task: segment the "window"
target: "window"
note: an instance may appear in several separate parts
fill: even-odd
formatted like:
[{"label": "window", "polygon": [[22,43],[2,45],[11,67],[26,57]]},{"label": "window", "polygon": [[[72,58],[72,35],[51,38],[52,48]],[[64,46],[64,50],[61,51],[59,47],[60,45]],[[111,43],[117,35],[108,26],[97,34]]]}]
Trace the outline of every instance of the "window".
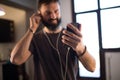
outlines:
[{"label": "window", "polygon": [[[74,0],[74,4],[75,6],[74,7],[75,7],[75,11],[77,13],[77,12],[83,12],[83,11],[94,10],[94,9],[97,9],[97,0]],[[92,2],[92,3],[91,2]],[[90,3],[91,3],[91,4]],[[87,5],[87,6],[86,6]]]},{"label": "window", "polygon": [[[83,35],[83,40],[85,44],[87,47],[87,48],[92,54],[96,60],[97,66],[96,64],[97,67],[94,73],[89,72],[86,70],[84,68],[81,64],[80,62],[80,75],[86,77],[86,76],[89,77],[99,77],[100,75],[100,71],[99,73],[100,68],[99,65],[100,67],[99,62],[99,48],[98,44],[99,46],[98,37],[98,31],[97,26],[98,28],[97,23],[97,16],[96,12],[93,12],[91,13],[80,14],[76,15],[76,18],[77,22],[81,23],[82,25],[82,33],[84,36]],[[91,20],[92,18],[92,22]],[[87,76],[86,74],[87,72]]]},{"label": "window", "polygon": [[119,37],[120,31],[119,32],[120,22],[120,0],[72,0],[73,14],[74,15],[73,18],[74,18],[73,21],[78,22],[82,24],[82,30],[83,38],[85,45],[87,45],[89,51],[93,56],[96,60],[96,69],[94,73],[89,72],[85,69],[84,68],[81,63],[79,64],[80,68],[80,69],[79,73],[81,77],[87,77],[100,78],[101,76],[100,67],[100,50],[103,50],[107,48],[107,49],[111,49],[120,48],[120,35]]},{"label": "window", "polygon": [[118,6],[120,7],[120,0],[99,0],[100,2],[100,8],[104,9],[102,8],[108,8]]},{"label": "window", "polygon": [[115,8],[113,9],[101,10],[101,22],[102,26],[101,24],[102,32],[102,38],[103,48],[119,48],[120,46],[120,35],[119,37],[120,31],[120,21],[119,23],[120,19],[120,8]]}]

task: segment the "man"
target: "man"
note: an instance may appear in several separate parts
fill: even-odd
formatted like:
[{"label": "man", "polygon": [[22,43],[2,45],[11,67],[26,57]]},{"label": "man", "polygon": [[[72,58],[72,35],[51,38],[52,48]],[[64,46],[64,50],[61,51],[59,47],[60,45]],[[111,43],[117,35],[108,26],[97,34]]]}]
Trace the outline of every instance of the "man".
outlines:
[{"label": "man", "polygon": [[[30,17],[30,26],[27,32],[26,33],[22,38],[16,45],[12,51],[10,61],[15,64],[19,65],[23,63],[32,55],[33,55],[34,65],[34,73],[35,79],[33,80],[77,80],[78,76],[78,60],[81,61],[81,62],[86,69],[92,72],[95,70],[95,65],[96,67],[95,60],[92,56],[91,56],[87,50],[86,46],[83,43],[82,39],[82,35],[80,31],[81,27],[80,29],[75,28],[75,26],[71,24],[69,24],[66,26],[74,31],[74,33],[68,31],[62,27],[60,26],[61,18],[60,9],[60,5],[59,0],[40,0],[39,3],[39,5],[38,12],[34,14]],[[36,33],[35,33],[38,27],[42,22],[44,25],[43,29]]]}]

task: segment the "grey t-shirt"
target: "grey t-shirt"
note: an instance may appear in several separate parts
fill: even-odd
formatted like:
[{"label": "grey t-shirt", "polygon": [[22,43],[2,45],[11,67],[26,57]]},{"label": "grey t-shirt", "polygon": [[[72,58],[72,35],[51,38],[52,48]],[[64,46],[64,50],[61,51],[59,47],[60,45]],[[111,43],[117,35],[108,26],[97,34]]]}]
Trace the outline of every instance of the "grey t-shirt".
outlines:
[{"label": "grey t-shirt", "polygon": [[[68,54],[67,67],[67,71],[66,68],[66,55],[68,51],[68,46],[62,43],[61,38],[62,34],[63,36],[62,31],[59,38],[58,49],[59,47],[59,55],[58,53],[50,44],[47,38],[43,32],[42,29],[41,31],[35,34],[31,42],[29,50],[30,50],[33,55],[34,67],[34,75],[35,79],[33,80],[63,80],[62,78],[62,74],[65,75],[65,71],[66,73],[66,80],[77,80],[78,74],[78,60],[76,54],[72,49],[72,47],[70,50]],[[57,34],[47,34],[51,42],[55,47],[56,45],[56,43],[59,33],[55,33]],[[62,62],[62,68],[61,68],[61,64]],[[61,70],[62,70],[63,74],[62,72],[61,74]],[[59,58],[60,55],[60,60]],[[60,62],[61,59],[61,63]]]}]

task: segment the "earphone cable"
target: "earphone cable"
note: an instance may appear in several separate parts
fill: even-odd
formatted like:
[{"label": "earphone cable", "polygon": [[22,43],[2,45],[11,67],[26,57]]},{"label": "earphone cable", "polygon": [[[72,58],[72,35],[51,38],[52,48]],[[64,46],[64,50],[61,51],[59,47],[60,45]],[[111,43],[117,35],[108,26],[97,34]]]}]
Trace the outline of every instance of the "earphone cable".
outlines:
[{"label": "earphone cable", "polygon": [[66,62],[65,69],[65,73],[63,73],[63,69],[62,65],[63,67],[62,62],[59,49],[58,47],[59,43],[58,45],[59,41],[59,40],[61,32],[59,34],[57,38],[56,45],[56,47],[54,47],[51,41],[50,40],[50,39],[45,31],[43,31],[43,32],[47,39],[52,48],[56,50],[58,54],[60,64],[61,68],[61,75],[63,79],[64,80],[66,80],[66,77],[68,65],[68,54],[70,49],[69,46],[67,51],[66,58]]}]

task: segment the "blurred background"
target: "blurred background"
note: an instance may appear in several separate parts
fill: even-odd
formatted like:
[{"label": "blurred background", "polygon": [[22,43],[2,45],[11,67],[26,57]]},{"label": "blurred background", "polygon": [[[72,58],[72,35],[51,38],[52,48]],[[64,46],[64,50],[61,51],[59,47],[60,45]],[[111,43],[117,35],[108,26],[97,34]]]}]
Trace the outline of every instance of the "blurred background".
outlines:
[{"label": "blurred background", "polygon": [[[83,0],[60,0],[61,4],[62,26],[64,27],[68,24],[66,23],[74,22],[78,22],[82,24],[82,33],[84,37],[83,38],[84,42],[87,47],[87,48],[96,60],[97,63],[95,72],[92,73],[85,70],[79,61],[79,74],[80,80],[120,80],[120,68],[119,70],[120,64],[119,65],[120,55],[120,30],[119,32],[120,24],[120,0]],[[11,51],[14,46],[19,39],[24,35],[26,31],[29,26],[29,17],[37,10],[37,6],[38,0],[0,0],[0,80],[34,80],[33,77],[34,77],[33,70],[33,64],[32,57],[24,64],[19,66],[12,64],[11,64],[9,60]]]}]

